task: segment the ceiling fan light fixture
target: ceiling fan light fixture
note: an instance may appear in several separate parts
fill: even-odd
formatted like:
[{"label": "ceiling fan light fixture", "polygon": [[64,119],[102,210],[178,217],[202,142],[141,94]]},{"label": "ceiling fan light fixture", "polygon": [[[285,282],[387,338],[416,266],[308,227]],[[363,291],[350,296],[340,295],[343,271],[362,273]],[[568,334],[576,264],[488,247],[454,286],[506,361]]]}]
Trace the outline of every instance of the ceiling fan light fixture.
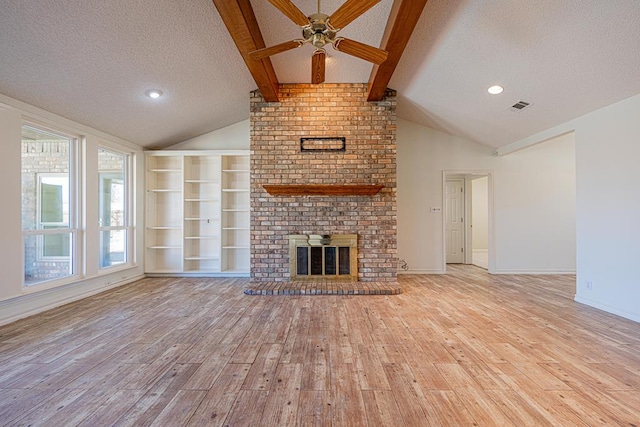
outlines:
[{"label": "ceiling fan light fixture", "polygon": [[504,89],[503,87],[498,85],[496,85],[489,87],[487,90],[489,94],[496,95],[502,93]]},{"label": "ceiling fan light fixture", "polygon": [[313,46],[319,49],[324,47],[326,45],[327,41],[325,35],[321,33],[315,33],[312,38],[311,42]]}]

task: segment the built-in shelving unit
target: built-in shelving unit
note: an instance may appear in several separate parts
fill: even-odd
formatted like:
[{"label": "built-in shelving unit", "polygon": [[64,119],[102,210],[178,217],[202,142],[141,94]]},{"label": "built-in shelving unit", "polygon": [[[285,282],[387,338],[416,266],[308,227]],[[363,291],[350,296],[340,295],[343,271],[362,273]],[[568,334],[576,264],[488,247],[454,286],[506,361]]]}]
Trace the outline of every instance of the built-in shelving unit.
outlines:
[{"label": "built-in shelving unit", "polygon": [[209,275],[248,275],[249,269],[249,159],[248,152],[239,150],[229,151],[160,151],[146,152],[146,241],[145,260],[146,272],[152,274]]}]

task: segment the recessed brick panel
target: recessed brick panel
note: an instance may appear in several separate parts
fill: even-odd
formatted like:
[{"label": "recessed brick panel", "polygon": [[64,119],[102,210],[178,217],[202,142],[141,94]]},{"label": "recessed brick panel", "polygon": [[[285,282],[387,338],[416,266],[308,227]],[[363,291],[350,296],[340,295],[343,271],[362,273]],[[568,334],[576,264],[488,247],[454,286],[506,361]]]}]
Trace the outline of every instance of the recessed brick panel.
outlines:
[{"label": "recessed brick panel", "polygon": [[[366,102],[366,84],[283,84],[280,89],[278,103],[266,103],[258,91],[251,92],[250,105],[251,193],[251,278],[256,281],[289,281],[289,234],[358,234],[358,281],[396,281],[396,99],[394,91],[388,90],[383,101],[372,103]],[[293,197],[277,197],[269,195],[263,188],[264,184],[381,184],[385,186],[376,196],[338,197],[311,196]],[[300,152],[301,137],[346,137],[346,152]]]}]

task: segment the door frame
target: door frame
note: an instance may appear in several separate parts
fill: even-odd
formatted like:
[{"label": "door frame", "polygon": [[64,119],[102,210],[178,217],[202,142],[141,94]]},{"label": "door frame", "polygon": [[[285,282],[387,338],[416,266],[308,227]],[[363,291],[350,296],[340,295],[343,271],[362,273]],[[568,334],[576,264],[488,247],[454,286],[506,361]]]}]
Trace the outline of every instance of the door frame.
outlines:
[{"label": "door frame", "polygon": [[[464,220],[465,224],[464,241],[465,263],[470,263],[470,252],[467,248],[471,247],[470,243],[471,225],[469,219],[471,206],[469,202],[471,195],[471,190],[467,184],[470,178],[478,178],[486,176],[488,179],[487,185],[488,207],[488,272],[492,275],[495,271],[495,251],[494,224],[494,173],[490,170],[443,170],[442,175],[442,202],[443,210],[446,206],[446,183],[447,179],[463,178],[465,189],[465,207],[464,212],[465,216]],[[442,242],[441,255],[441,271],[445,274],[447,270],[446,255],[446,219],[445,212],[442,212],[441,219]]]}]

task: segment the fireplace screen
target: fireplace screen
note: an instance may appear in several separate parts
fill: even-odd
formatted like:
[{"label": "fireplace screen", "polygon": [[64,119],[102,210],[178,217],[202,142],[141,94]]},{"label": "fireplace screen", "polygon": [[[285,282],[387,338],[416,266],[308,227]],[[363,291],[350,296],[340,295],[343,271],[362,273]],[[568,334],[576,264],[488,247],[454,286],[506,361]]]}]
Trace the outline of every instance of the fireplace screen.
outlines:
[{"label": "fireplace screen", "polygon": [[338,279],[357,280],[357,235],[289,235],[290,245],[290,275],[292,279]]},{"label": "fireplace screen", "polygon": [[340,275],[350,275],[350,247],[323,246],[319,247],[303,246],[296,247],[296,272],[297,276],[317,275],[331,276]]}]

